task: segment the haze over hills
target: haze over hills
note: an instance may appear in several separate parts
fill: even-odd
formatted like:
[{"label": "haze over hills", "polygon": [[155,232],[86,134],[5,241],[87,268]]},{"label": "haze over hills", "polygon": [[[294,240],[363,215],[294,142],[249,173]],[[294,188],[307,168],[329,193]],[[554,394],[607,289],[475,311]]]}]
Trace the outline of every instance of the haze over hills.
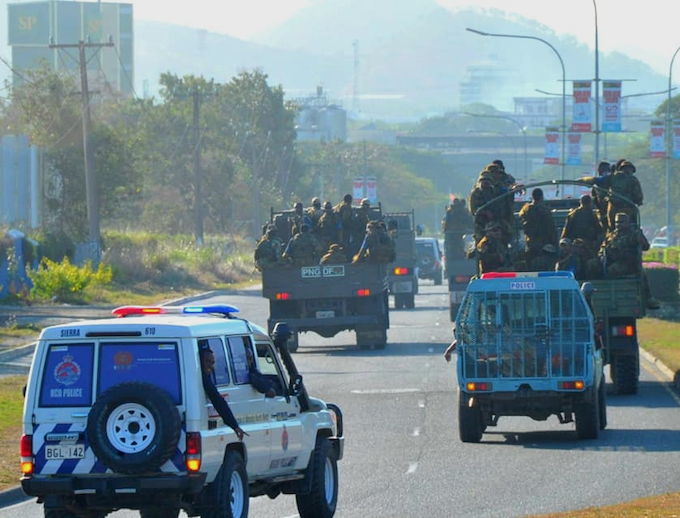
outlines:
[{"label": "haze over hills", "polygon": [[[354,41],[358,46],[357,82],[361,112],[365,117],[396,118],[415,118],[459,108],[460,84],[466,77],[469,68],[492,61],[505,70],[505,79],[493,85],[493,98],[488,101],[500,109],[511,109],[513,96],[538,96],[535,88],[560,94],[562,73],[558,59],[548,46],[536,41],[478,36],[464,30],[469,27],[490,32],[536,36],[552,43],[564,59],[567,79],[592,79],[594,75],[594,56],[587,46],[568,36],[557,36],[551,29],[534,21],[492,10],[449,11],[432,0],[411,0],[404,2],[389,0],[325,0],[301,9],[283,24],[258,36],[255,41],[245,41],[225,35],[157,22],[135,20],[135,91],[142,96],[147,83],[150,95],[157,93],[159,74],[169,71],[180,75],[197,73],[224,83],[241,70],[258,67],[268,74],[272,84],[281,84],[291,98],[313,92],[320,83],[332,99],[342,99],[345,108],[353,108],[354,78]],[[600,77],[604,79],[635,79],[623,85],[623,95],[660,91],[667,87],[667,78],[655,72],[645,63],[614,53],[600,56]],[[11,58],[7,42],[7,0],[0,0],[0,56]],[[632,98],[630,105],[652,110],[664,100],[662,95]],[[7,67],[0,66],[0,79],[10,76]],[[567,82],[567,94],[571,95],[571,84]]]}]

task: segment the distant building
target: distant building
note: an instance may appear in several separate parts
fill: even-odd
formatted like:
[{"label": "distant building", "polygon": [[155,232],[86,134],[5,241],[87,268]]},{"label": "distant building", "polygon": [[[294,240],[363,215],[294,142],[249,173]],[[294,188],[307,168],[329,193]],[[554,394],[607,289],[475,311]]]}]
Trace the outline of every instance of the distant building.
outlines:
[{"label": "distant building", "polygon": [[339,140],[343,142],[347,140],[347,112],[338,104],[330,103],[321,86],[318,86],[316,95],[296,99],[295,103],[300,107],[296,123],[297,137],[299,141],[334,141]]},{"label": "distant building", "polygon": [[78,44],[81,40],[93,43],[105,43],[111,40],[115,46],[98,49],[87,49],[88,65],[88,78],[107,83],[113,91],[129,94],[134,93],[133,40],[133,6],[129,3],[52,1],[45,1],[8,4],[8,43],[12,50],[13,84],[21,84],[21,71],[36,69],[44,62],[53,70],[79,74],[79,57],[77,48],[61,49],[48,47],[52,44]]},{"label": "distant building", "polygon": [[508,100],[519,93],[518,86],[511,86],[521,84],[516,70],[510,67],[503,61],[496,56],[489,56],[488,59],[467,67],[460,85],[460,106],[481,103],[488,104],[504,110],[512,109]]}]

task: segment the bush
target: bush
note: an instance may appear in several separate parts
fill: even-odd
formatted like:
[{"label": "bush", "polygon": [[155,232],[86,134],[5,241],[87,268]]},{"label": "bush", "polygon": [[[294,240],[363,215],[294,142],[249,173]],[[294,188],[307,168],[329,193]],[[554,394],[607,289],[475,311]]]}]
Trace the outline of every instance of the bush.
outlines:
[{"label": "bush", "polygon": [[106,284],[111,282],[113,276],[111,267],[100,263],[97,270],[93,271],[90,261],[81,268],[71,264],[68,258],[64,257],[62,261],[58,263],[47,258],[42,259],[37,270],[27,269],[27,273],[34,284],[29,295],[36,300],[51,300],[63,302],[80,303],[84,302],[83,297],[85,288],[92,284]]},{"label": "bush", "polygon": [[660,300],[666,302],[676,302],[680,300],[678,289],[680,282],[680,276],[677,266],[672,264],[666,264],[656,262],[642,263],[648,279],[651,295]]},{"label": "bush", "polygon": [[663,263],[675,265],[677,267],[680,263],[680,247],[670,247],[663,250]]}]

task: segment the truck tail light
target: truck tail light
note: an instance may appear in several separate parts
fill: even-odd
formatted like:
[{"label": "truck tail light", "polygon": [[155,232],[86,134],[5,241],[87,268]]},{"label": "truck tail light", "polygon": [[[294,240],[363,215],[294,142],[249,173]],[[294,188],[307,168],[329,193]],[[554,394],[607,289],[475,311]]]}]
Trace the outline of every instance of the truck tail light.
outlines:
[{"label": "truck tail light", "polygon": [[20,442],[21,467],[21,471],[24,476],[29,476],[33,474],[34,468],[32,446],[32,435],[22,435]]},{"label": "truck tail light", "polygon": [[576,380],[572,381],[562,381],[558,383],[558,388],[565,390],[583,390],[585,386],[583,380]]},{"label": "truck tail light", "polygon": [[290,298],[290,293],[286,292],[279,292],[281,293],[276,293],[276,297],[275,295],[276,300],[289,300]]},{"label": "truck tail light", "polygon": [[470,276],[461,275],[457,275],[456,277],[455,275],[455,282],[458,283],[468,283],[470,280]]},{"label": "truck tail light", "polygon": [[616,326],[612,327],[612,336],[620,336],[633,337],[635,334],[635,330],[634,326],[630,325],[624,326]]},{"label": "truck tail light", "polygon": [[404,267],[395,267],[393,271],[395,275],[400,276],[409,274],[409,269]]},{"label": "truck tail light", "polygon": [[360,289],[358,290],[357,291],[357,296],[362,297],[367,297],[371,295],[370,289]]},{"label": "truck tail light", "polygon": [[492,391],[492,383],[486,382],[467,382],[466,387],[469,392],[475,392]]},{"label": "truck tail light", "polygon": [[185,462],[188,472],[196,472],[200,470],[201,464],[201,448],[202,450],[201,436],[199,432],[188,432],[186,435],[186,445]]}]

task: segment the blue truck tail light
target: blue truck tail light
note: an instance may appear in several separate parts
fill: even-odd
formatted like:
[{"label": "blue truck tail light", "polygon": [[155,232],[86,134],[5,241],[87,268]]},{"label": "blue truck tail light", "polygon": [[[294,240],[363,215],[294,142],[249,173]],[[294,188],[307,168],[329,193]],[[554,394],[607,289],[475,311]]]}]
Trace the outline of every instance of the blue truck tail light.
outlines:
[{"label": "blue truck tail light", "polygon": [[470,392],[483,392],[492,390],[492,383],[488,382],[466,382],[466,389]]},{"label": "blue truck tail light", "polygon": [[563,390],[583,390],[585,386],[584,382],[581,380],[571,380],[569,381],[562,381],[558,382],[558,387]]}]

